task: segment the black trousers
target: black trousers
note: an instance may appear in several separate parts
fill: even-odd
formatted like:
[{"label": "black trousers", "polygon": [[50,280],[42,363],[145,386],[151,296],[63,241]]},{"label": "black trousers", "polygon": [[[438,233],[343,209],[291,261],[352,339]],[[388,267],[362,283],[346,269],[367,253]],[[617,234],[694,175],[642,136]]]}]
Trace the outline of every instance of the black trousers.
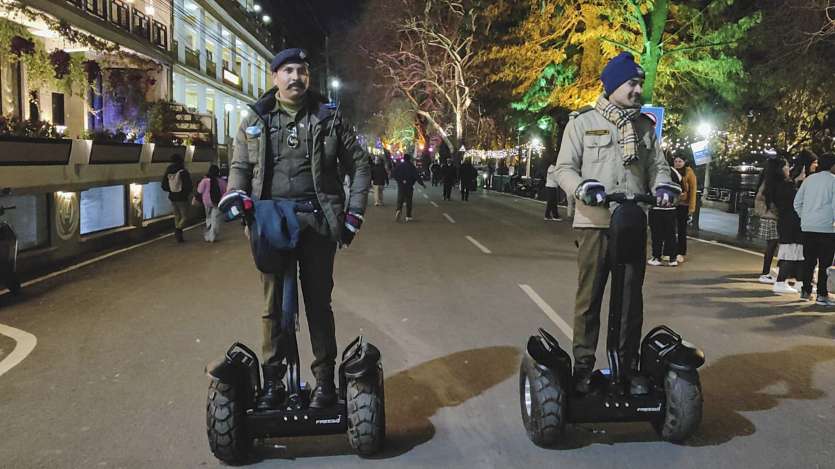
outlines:
[{"label": "black trousers", "polygon": [[[317,380],[333,380],[337,348],[333,313],[331,305],[334,261],[337,244],[312,228],[307,228],[301,234],[300,245],[295,251],[299,267],[299,277],[314,358],[310,368]],[[263,337],[262,356],[263,364],[283,366],[282,362],[287,358],[289,340],[295,331],[281,330],[283,281],[282,275],[270,274],[262,274],[266,306],[266,310],[263,319]]]},{"label": "black trousers", "polygon": [[558,192],[558,188],[554,187],[545,187],[546,206],[544,218],[559,218],[558,205],[557,206]]},{"label": "black trousers", "polygon": [[816,264],[818,268],[817,296],[825,296],[828,294],[827,283],[827,268],[833,265],[833,256],[835,256],[835,233],[827,233],[803,232],[804,259],[804,263],[802,271],[802,279],[803,283],[802,290],[806,293],[811,293],[813,272]]},{"label": "black trousers", "polygon": [[470,190],[468,185],[463,183],[462,182],[460,191],[461,193],[461,199],[465,201],[467,201],[469,196]]},{"label": "black trousers", "polygon": [[677,254],[684,256],[687,254],[687,236],[688,232],[687,229],[689,214],[689,207],[685,205],[678,205],[676,208],[676,216]]},{"label": "black trousers", "polygon": [[671,260],[674,260],[677,252],[676,247],[676,214],[674,210],[657,210],[651,209],[649,212],[649,223],[651,232],[652,244],[652,257],[659,258],[663,256],[670,256]]},{"label": "black trousers", "polygon": [[404,202],[406,206],[406,217],[412,218],[413,197],[414,191],[414,187],[400,184],[398,184],[398,194],[397,201],[396,210],[401,210]]},{"label": "black trousers", "polygon": [[450,183],[444,182],[443,187],[443,196],[444,200],[450,200],[451,198],[451,194],[454,183]]}]

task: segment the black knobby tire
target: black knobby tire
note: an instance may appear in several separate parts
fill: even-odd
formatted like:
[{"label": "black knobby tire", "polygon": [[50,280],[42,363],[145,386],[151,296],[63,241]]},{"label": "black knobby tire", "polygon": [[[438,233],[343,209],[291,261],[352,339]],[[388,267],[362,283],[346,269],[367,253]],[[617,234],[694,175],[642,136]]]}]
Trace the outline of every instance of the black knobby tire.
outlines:
[{"label": "black knobby tire", "polygon": [[234,385],[211,379],[207,403],[207,433],[211,451],[219,459],[228,463],[239,463],[245,460],[252,446],[253,440],[248,436],[244,426],[244,414],[245,410],[239,399]]},{"label": "black knobby tire", "polygon": [[531,357],[526,354],[520,368],[520,402],[523,424],[532,442],[539,446],[548,447],[556,445],[562,436],[565,428],[565,391],[559,382],[556,375],[549,370],[541,368]]},{"label": "black knobby tire", "polygon": [[703,398],[698,372],[694,370],[689,372],[667,370],[664,383],[666,399],[665,412],[663,418],[654,421],[653,425],[661,438],[667,441],[678,443],[682,442],[692,435],[698,428],[702,420]]},{"label": "black knobby tire", "polygon": [[346,401],[348,424],[348,440],[353,449],[361,456],[372,456],[382,449],[385,438],[385,401],[382,368],[376,376],[368,376],[355,380],[348,380],[347,387],[347,397]]}]

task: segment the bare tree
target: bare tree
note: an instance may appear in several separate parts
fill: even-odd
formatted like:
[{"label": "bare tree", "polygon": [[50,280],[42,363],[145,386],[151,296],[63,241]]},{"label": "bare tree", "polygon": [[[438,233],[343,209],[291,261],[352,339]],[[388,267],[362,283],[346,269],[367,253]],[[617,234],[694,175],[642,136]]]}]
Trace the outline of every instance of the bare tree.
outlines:
[{"label": "bare tree", "polygon": [[[392,92],[404,96],[416,114],[427,121],[429,125],[435,128],[453,152],[464,143],[468,112],[472,103],[472,88],[477,82],[470,72],[475,54],[473,44],[478,10],[459,0],[424,0],[422,10],[398,19],[396,24],[397,40],[394,47],[367,51],[377,69],[385,78]],[[415,5],[414,1],[405,0],[404,5]]]}]

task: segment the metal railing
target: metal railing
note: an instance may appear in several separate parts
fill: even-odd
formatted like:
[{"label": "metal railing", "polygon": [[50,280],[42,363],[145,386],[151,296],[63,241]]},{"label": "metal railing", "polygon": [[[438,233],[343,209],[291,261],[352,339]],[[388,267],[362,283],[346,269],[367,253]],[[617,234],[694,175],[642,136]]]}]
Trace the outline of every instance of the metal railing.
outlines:
[{"label": "metal railing", "polygon": [[135,7],[122,0],[65,0],[66,3],[90,15],[105,21],[119,29],[126,31],[144,40],[154,47],[167,51],[169,44],[168,26],[150,18]]}]

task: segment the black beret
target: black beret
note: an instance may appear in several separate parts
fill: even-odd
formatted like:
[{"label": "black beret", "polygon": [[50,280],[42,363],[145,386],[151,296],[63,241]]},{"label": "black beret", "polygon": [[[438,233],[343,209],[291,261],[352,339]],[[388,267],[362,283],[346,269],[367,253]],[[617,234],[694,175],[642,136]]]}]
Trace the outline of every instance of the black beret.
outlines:
[{"label": "black beret", "polygon": [[290,48],[280,51],[274,58],[271,63],[271,71],[274,72],[280,67],[287,62],[306,63],[309,56],[306,50],[299,48]]}]

